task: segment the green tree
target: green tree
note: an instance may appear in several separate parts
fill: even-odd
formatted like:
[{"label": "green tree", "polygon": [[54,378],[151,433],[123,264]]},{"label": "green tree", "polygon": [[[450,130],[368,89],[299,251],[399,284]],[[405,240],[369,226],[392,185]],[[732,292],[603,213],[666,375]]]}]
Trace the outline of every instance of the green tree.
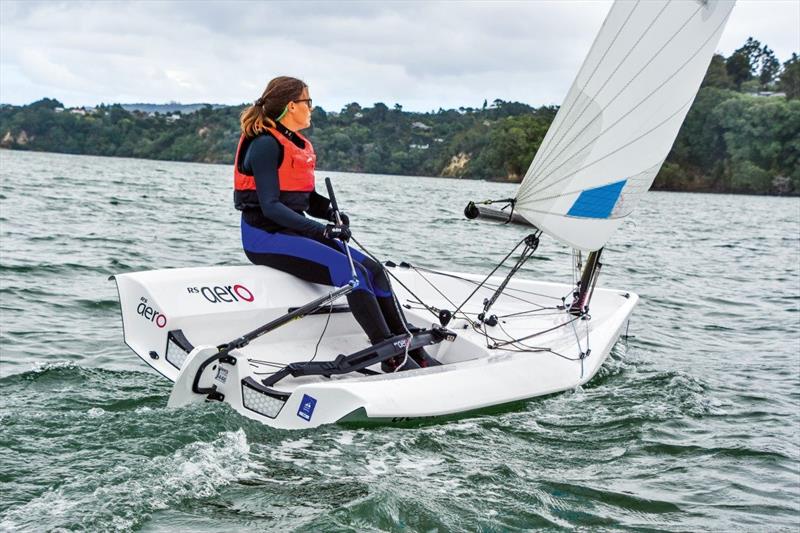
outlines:
[{"label": "green tree", "polygon": [[753,79],[758,71],[759,64],[763,51],[762,47],[760,42],[749,36],[744,45],[735,51],[726,61],[726,68],[729,76],[737,89],[741,88],[742,83]]},{"label": "green tree", "polygon": [[726,70],[729,78],[736,88],[740,89],[743,83],[752,79],[752,67],[750,63],[749,58],[745,53],[736,52],[726,59]]},{"label": "green tree", "polygon": [[765,45],[761,51],[760,60],[759,80],[762,90],[767,90],[772,84],[780,71],[781,66],[773,51]]},{"label": "green tree", "polygon": [[42,109],[53,110],[58,107],[64,108],[62,103],[55,99],[44,98],[30,104],[28,107],[32,109]]},{"label": "green tree", "polygon": [[797,53],[793,53],[791,58],[783,64],[783,69],[780,76],[779,88],[786,94],[787,99],[793,99],[800,98],[800,57]]},{"label": "green tree", "polygon": [[725,89],[733,88],[733,84],[728,74],[725,57],[719,54],[714,54],[708,68],[705,76],[701,85],[701,87],[713,87]]}]

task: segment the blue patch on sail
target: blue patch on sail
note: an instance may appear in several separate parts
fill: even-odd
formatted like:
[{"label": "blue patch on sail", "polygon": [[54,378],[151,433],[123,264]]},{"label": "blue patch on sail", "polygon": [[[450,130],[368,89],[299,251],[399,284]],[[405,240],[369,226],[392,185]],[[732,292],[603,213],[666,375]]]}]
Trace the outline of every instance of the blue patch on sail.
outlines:
[{"label": "blue patch on sail", "polygon": [[582,191],[567,214],[569,216],[602,219],[606,219],[610,216],[624,186],[628,180],[623,180],[607,185]]}]

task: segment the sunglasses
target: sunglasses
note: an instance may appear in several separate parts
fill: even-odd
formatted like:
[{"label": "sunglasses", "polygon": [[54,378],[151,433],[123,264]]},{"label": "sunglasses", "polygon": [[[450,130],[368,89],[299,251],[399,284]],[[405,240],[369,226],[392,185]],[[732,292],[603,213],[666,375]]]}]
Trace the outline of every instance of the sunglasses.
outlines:
[{"label": "sunglasses", "polygon": [[307,104],[310,110],[313,107],[311,98],[306,98],[308,99],[302,99],[296,100],[293,102],[297,103],[302,102],[308,103]]}]

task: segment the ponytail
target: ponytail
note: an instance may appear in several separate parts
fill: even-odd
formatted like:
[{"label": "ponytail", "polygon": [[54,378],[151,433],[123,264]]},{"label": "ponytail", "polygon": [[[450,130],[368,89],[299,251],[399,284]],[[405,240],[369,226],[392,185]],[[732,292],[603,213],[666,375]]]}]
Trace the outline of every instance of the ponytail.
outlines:
[{"label": "ponytail", "polygon": [[291,77],[281,76],[275,78],[269,82],[261,97],[243,111],[240,116],[240,125],[241,133],[246,137],[251,138],[267,131],[268,128],[274,128],[285,112],[288,104],[292,101],[300,98],[303,91],[307,86],[303,81]]}]

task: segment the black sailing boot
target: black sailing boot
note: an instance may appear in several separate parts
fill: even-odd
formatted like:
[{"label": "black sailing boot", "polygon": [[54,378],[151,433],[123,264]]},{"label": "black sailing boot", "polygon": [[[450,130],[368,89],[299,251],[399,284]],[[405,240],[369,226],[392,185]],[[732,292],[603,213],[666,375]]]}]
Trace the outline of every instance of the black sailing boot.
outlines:
[{"label": "black sailing boot", "polygon": [[[393,335],[385,320],[375,296],[370,292],[362,290],[356,290],[347,295],[348,304],[354,317],[367,335],[373,345],[392,337]],[[404,365],[403,362],[404,356],[397,356],[381,363],[381,369],[387,373],[411,369],[419,367],[410,356]]]},{"label": "black sailing boot", "polygon": [[[378,297],[377,300],[386,322],[392,333],[396,334],[402,334],[409,330],[415,329],[414,326],[407,323],[401,309],[393,297]],[[429,355],[424,348],[420,347],[408,352],[409,358],[415,362],[418,366],[423,368],[441,365],[441,363]]]}]

